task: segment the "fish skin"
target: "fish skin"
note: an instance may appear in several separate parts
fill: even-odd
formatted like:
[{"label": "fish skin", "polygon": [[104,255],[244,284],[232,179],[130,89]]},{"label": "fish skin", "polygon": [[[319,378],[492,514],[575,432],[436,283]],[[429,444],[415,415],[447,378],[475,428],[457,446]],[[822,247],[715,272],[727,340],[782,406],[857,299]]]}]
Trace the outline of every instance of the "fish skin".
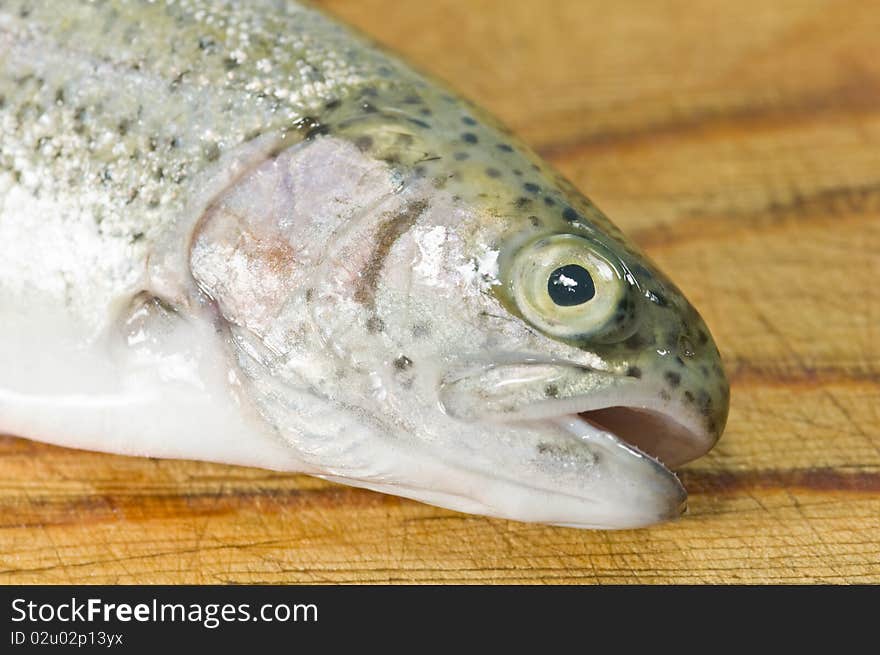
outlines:
[{"label": "fish skin", "polygon": [[[726,423],[729,391],[717,349],[703,321],[676,286],[581,193],[484,112],[317,11],[288,1],[147,3],[110,1],[59,5],[51,2],[6,2],[0,8],[0,312],[7,319],[34,296],[33,321],[47,305],[76,326],[76,339],[94,349],[117,348],[109,365],[129,371],[133,338],[145,334],[159,344],[179,321],[212,326],[218,335],[217,351],[197,356],[223,360],[241,412],[260,423],[253,443],[277,455],[254,461],[231,451],[201,451],[83,439],[0,417],[0,428],[35,438],[119,452],[197,457],[295,470],[478,513],[585,527],[632,527],[677,517],[685,497],[673,476],[655,461],[572,416],[588,410],[616,429],[619,418],[609,407],[646,408],[677,419],[694,443],[665,445],[635,435],[639,445],[674,464],[699,456],[715,443]],[[583,248],[611,262],[619,299],[601,332],[555,337],[531,322],[517,300],[517,265],[529,250],[560,235],[575,235]],[[20,398],[28,390],[0,377]],[[9,416],[20,410],[7,400]]]}]

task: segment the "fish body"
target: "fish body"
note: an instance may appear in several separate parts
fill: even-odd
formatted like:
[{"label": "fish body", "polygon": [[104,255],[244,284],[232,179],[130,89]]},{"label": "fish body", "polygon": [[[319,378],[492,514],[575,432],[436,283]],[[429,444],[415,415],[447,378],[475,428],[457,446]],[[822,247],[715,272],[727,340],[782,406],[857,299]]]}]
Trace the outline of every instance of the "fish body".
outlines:
[{"label": "fish body", "polygon": [[307,473],[464,511],[523,520],[595,528],[635,527],[679,516],[687,494],[668,468],[701,456],[715,443],[727,420],[728,388],[717,349],[702,319],[677,288],[585,197],[484,112],[315,9],[290,2],[5,2],[0,9],[0,431],[59,444],[125,454],[202,459]]}]

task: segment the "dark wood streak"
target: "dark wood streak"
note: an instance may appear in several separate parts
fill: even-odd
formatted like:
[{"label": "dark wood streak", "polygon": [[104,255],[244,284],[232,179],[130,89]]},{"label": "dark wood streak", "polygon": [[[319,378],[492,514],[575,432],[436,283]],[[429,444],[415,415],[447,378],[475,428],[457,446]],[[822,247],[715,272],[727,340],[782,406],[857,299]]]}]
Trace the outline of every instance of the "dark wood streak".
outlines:
[{"label": "dark wood streak", "polygon": [[557,161],[582,155],[593,150],[637,145],[662,139],[674,139],[714,131],[734,128],[749,133],[761,128],[787,128],[797,123],[822,118],[838,118],[880,111],[880,86],[875,79],[855,76],[838,85],[827,89],[792,95],[781,99],[777,97],[760,98],[742,106],[722,107],[700,107],[682,115],[673,115],[665,120],[634,126],[606,127],[599,131],[568,139],[564,142],[552,143],[537,147],[537,152],[546,158]]},{"label": "dark wood streak", "polygon": [[693,495],[708,495],[733,494],[751,490],[802,490],[820,492],[846,492],[866,494],[880,494],[880,471],[846,471],[830,468],[810,468],[808,469],[775,470],[716,471],[684,470],[679,472],[679,476],[686,489]]},{"label": "dark wood streak", "polygon": [[840,385],[880,386],[880,371],[845,366],[837,363],[823,363],[807,366],[798,363],[777,361],[757,362],[733,359],[726,359],[726,367],[731,385],[752,385],[806,388],[816,388]]},{"label": "dark wood streak", "polygon": [[376,237],[376,245],[366,265],[362,270],[353,296],[355,301],[371,309],[374,307],[376,286],[384,265],[385,260],[394,244],[415,222],[428,206],[426,201],[417,201],[407,205],[397,214],[390,217],[379,227]]},{"label": "dark wood streak", "polygon": [[53,497],[31,497],[25,502],[11,502],[7,497],[0,506],[0,529],[39,527],[125,520],[134,522],[166,519],[170,516],[216,516],[250,510],[268,514],[291,510],[389,506],[394,506],[406,501],[398,497],[340,485],[334,485],[315,489],[267,489],[263,490],[241,489],[223,493],[176,493],[172,491],[161,493],[128,494],[110,493]]},{"label": "dark wood streak", "polygon": [[792,224],[802,225],[809,223],[821,226],[838,226],[844,217],[858,217],[861,221],[866,214],[880,213],[880,184],[829,187],[814,193],[804,193],[792,188],[787,199],[772,199],[762,207],[747,212],[739,209],[715,210],[710,213],[694,210],[674,223],[674,230],[667,224],[659,225],[631,231],[630,236],[641,248],[651,249],[689,245],[695,241],[716,240],[720,238],[739,238],[742,234],[767,229],[790,229]]}]

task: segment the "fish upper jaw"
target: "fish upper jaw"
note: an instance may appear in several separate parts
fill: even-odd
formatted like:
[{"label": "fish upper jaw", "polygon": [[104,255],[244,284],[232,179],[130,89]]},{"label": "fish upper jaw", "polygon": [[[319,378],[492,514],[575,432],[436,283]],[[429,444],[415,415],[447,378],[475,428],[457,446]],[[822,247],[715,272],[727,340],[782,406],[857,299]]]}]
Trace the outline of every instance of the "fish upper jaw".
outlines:
[{"label": "fish upper jaw", "polygon": [[628,374],[599,369],[568,361],[532,359],[483,364],[448,374],[440,384],[440,402],[447,414],[463,420],[524,421],[544,420],[573,415],[605,429],[637,448],[661,460],[668,466],[678,466],[701,456],[713,447],[721,433],[717,428],[711,429],[697,409],[663,392],[663,379],[653,380],[648,376],[636,378]]}]

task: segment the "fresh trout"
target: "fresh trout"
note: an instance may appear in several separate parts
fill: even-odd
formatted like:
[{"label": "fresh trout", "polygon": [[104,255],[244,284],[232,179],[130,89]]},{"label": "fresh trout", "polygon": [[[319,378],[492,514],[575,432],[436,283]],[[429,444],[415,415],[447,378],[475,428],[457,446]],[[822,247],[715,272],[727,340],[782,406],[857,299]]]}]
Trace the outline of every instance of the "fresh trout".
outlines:
[{"label": "fresh trout", "polygon": [[5,0],[0,5],[0,431],[66,446],[132,455],[210,460],[307,474],[472,513],[587,528],[630,528],[675,518],[685,510],[686,491],[669,469],[707,453],[722,432],[728,411],[728,386],[716,347],[701,317],[677,289],[593,204],[484,112],[313,8],[287,1],[69,2]]}]

